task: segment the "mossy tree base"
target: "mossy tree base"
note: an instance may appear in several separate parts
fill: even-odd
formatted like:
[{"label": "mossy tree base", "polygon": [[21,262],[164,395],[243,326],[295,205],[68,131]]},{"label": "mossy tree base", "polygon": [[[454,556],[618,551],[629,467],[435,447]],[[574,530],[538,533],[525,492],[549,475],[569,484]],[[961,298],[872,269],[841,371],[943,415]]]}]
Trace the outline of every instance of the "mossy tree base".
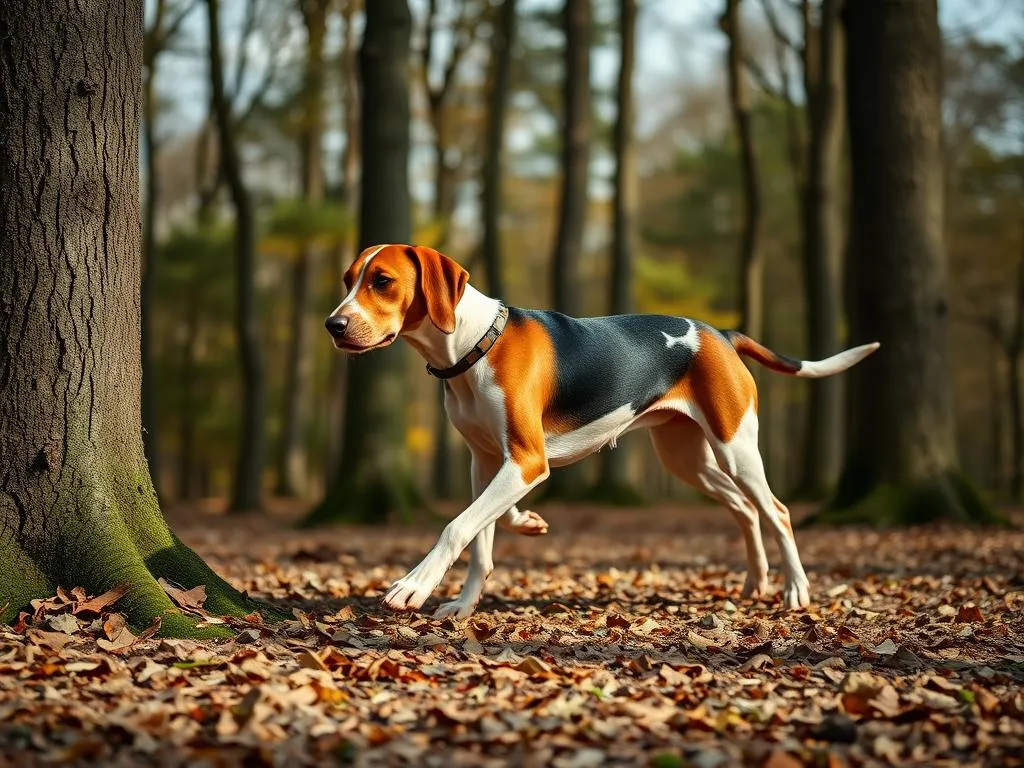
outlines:
[{"label": "mossy tree base", "polygon": [[822,509],[801,522],[800,527],[804,528],[819,525],[867,525],[887,528],[912,526],[941,521],[977,526],[1004,526],[1008,524],[1007,518],[986,502],[967,479],[960,473],[949,471],[927,480],[915,483],[901,484],[886,482],[851,487],[850,482],[840,489],[835,499]]},{"label": "mossy tree base", "polygon": [[244,595],[214,573],[196,553],[173,537],[173,545],[144,558],[136,546],[125,546],[111,538],[107,546],[91,544],[87,557],[74,558],[60,574],[47,574],[17,545],[9,541],[0,547],[0,556],[7,565],[0,580],[0,606],[7,605],[0,613],[0,623],[10,623],[34,599],[54,596],[59,585],[67,590],[81,586],[89,595],[97,595],[121,584],[128,584],[128,592],[110,610],[124,614],[134,632],[140,632],[150,626],[158,616],[162,622],[156,636],[198,639],[209,639],[232,636],[231,630],[223,625],[200,626],[202,617],[184,613],[175,606],[158,581],[162,579],[187,589],[203,585],[206,591],[204,610],[215,616],[243,617],[257,610],[270,620],[283,618],[283,614]]}]

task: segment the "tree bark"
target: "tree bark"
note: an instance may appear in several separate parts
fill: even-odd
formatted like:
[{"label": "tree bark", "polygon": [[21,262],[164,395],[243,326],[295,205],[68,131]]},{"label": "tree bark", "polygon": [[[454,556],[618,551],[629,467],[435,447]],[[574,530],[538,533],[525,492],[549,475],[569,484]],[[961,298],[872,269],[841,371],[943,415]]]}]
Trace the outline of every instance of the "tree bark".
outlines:
[{"label": "tree bark", "polygon": [[[634,109],[633,102],[633,77],[635,57],[635,31],[637,11],[637,0],[619,0],[620,63],[617,84],[617,113],[613,136],[613,149],[615,158],[609,307],[612,314],[627,314],[634,311],[633,290],[633,268],[634,248],[633,229],[637,206],[637,186],[633,132]],[[637,504],[642,498],[629,479],[628,472],[632,443],[623,441],[617,448],[601,451],[601,469],[594,495],[596,499],[628,505]]]},{"label": "tree bark", "polygon": [[209,35],[209,54],[211,85],[220,151],[220,160],[235,212],[236,286],[236,333],[243,379],[241,425],[230,510],[234,512],[259,510],[262,505],[261,481],[266,455],[266,437],[264,428],[265,396],[265,376],[256,303],[255,270],[255,227],[252,203],[243,178],[230,105],[225,90],[219,31],[219,0],[206,0]]},{"label": "tree bark", "polygon": [[[565,37],[561,166],[562,178],[558,219],[551,277],[553,309],[571,315],[579,314],[582,308],[579,267],[582,256],[587,204],[587,189],[591,132],[590,66],[591,36],[591,0],[565,0],[563,15]],[[538,496],[540,500],[585,498],[588,494],[585,463],[578,463],[554,469]]]},{"label": "tree bark", "polygon": [[[291,271],[291,290],[290,335],[288,352],[281,439],[278,452],[276,494],[285,497],[304,496],[308,480],[308,466],[305,442],[309,423],[309,395],[313,358],[309,348],[312,334],[309,314],[312,292],[312,275],[316,272],[315,255],[308,243],[302,243]],[[304,74],[302,120],[299,139],[301,162],[301,187],[303,199],[313,207],[323,201],[323,180],[322,157],[324,61],[323,52],[330,3],[326,0],[298,0],[307,33],[307,57]]]},{"label": "tree bark", "polygon": [[1011,455],[1012,464],[1010,476],[1010,498],[1015,503],[1019,503],[1024,492],[1024,410],[1022,404],[1021,360],[1024,355],[1024,253],[1017,265],[1016,289],[1013,299],[1013,326],[1006,349],[1007,379],[1007,392],[1009,403],[1012,454]]},{"label": "tree bark", "polygon": [[488,97],[488,118],[486,131],[482,186],[482,256],[488,293],[495,298],[502,298],[506,294],[502,271],[501,235],[500,231],[502,163],[505,127],[510,86],[510,76],[512,52],[516,34],[516,0],[503,0],[497,13],[492,51],[490,86]]},{"label": "tree bark", "polygon": [[552,264],[553,309],[571,315],[580,312],[579,264],[582,255],[587,203],[587,188],[591,134],[590,71],[591,25],[591,0],[565,0],[563,15],[565,35],[565,66],[563,92],[562,148],[561,152],[562,180],[556,240]]},{"label": "tree bark", "polygon": [[[349,360],[342,454],[324,501],[310,512],[302,524],[309,526],[342,519],[378,523],[404,513],[420,500],[412,482],[405,442],[405,411],[394,404],[407,401],[405,350],[397,345]],[[411,207],[408,172],[410,141],[410,54],[411,16],[406,0],[376,0],[366,5],[364,37],[358,60],[363,87],[361,107],[364,167],[375,169],[372,174],[363,174],[359,209],[361,249],[379,243],[408,243],[411,235]]]},{"label": "tree bark", "polygon": [[851,338],[858,341],[881,341],[879,352],[849,372],[852,417],[848,427],[846,464],[833,502],[818,520],[869,522],[876,525],[912,523],[943,517],[967,521],[989,521],[997,519],[961,473],[956,453],[948,335],[947,262],[943,239],[944,188],[941,143],[941,41],[935,1],[860,0],[845,5],[847,110],[852,166],[852,241],[848,267]]},{"label": "tree bark", "polygon": [[761,249],[762,210],[756,153],[748,92],[743,69],[743,41],[739,13],[739,0],[726,0],[726,8],[721,22],[729,40],[726,58],[730,108],[740,150],[743,193],[743,218],[740,253],[740,282],[739,291],[741,319],[739,325],[741,332],[756,339],[763,335],[763,256]]},{"label": "tree bark", "polygon": [[141,221],[139,203],[139,132],[142,61],[142,4],[125,0],[48,0],[26,4],[0,4],[0,234],[0,435],[0,556],[0,620],[7,621],[31,600],[51,595],[58,585],[97,594],[125,582],[129,590],[116,606],[137,629],[160,617],[162,634],[212,634],[176,609],[156,580],[161,576],[188,588],[204,583],[208,596],[206,607],[217,613],[244,615],[254,606],[215,574],[170,532],[161,514],[142,446],[140,343]]},{"label": "tree bark", "polygon": [[[808,355],[810,359],[822,359],[835,353],[839,344],[841,296],[841,219],[839,207],[839,185],[842,144],[842,39],[839,15],[840,0],[823,0],[818,27],[813,27],[806,12],[804,67],[805,92],[809,94],[807,109],[807,170],[801,201],[803,240],[804,284],[807,318]],[[808,419],[799,497],[821,500],[834,489],[842,464],[842,413],[843,377],[831,377],[808,383]]]},{"label": "tree bark", "polygon": [[[347,217],[354,217],[358,208],[359,186],[359,142],[360,118],[358,108],[357,56],[358,44],[355,32],[354,18],[361,5],[360,0],[345,0],[342,6],[343,46],[341,53],[341,98],[345,131],[345,139],[340,172],[340,195]],[[347,361],[345,355],[336,355],[330,369],[330,384],[328,396],[328,422],[331,426],[324,473],[329,476],[340,459],[341,441],[344,426],[345,379],[347,368]],[[335,265],[337,272],[333,284],[335,290],[341,290],[343,274],[349,263],[355,259],[358,235],[346,233],[341,241]]]}]

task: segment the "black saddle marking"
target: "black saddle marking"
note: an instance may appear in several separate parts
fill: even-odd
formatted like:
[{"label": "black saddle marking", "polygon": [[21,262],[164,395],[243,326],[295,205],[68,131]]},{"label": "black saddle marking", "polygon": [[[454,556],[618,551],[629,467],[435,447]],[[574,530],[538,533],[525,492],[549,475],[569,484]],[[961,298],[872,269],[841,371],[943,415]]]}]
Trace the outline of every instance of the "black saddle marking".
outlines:
[{"label": "black saddle marking", "polygon": [[629,405],[635,413],[640,413],[661,397],[687,373],[693,361],[693,350],[690,344],[675,344],[669,348],[665,335],[678,338],[703,325],[686,318],[666,315],[623,315],[589,318],[573,318],[559,312],[510,308],[509,323],[517,326],[529,319],[541,323],[552,339],[556,362],[556,389],[553,407],[576,428],[600,418],[625,405]]}]

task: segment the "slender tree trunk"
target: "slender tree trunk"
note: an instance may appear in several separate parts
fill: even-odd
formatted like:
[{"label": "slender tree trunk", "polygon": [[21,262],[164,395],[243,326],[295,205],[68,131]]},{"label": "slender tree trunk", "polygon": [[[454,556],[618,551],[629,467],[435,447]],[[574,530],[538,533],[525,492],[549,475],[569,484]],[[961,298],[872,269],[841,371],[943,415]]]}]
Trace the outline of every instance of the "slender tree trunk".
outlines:
[{"label": "slender tree trunk", "polygon": [[[355,32],[354,18],[361,4],[360,0],[343,0],[342,19],[344,27],[341,57],[341,98],[345,131],[345,142],[342,155],[340,193],[347,217],[354,217],[358,209],[359,195],[359,142],[360,120],[358,107],[357,56],[358,44]],[[340,460],[341,442],[344,426],[345,378],[347,370],[347,357],[337,354],[330,369],[330,382],[328,398],[328,422],[330,426],[325,474],[329,476]],[[337,275],[332,288],[337,291],[343,288],[342,279],[345,269],[355,259],[358,236],[353,232],[342,237],[336,262]]]},{"label": "slender tree trunk", "polygon": [[860,0],[845,4],[847,108],[852,167],[852,245],[849,269],[852,299],[850,318],[852,340],[882,342],[879,352],[849,372],[852,415],[848,428],[846,465],[832,506],[818,519],[896,524],[946,517],[975,521],[997,519],[961,473],[956,452],[948,334],[947,263],[943,239],[944,188],[941,143],[941,41],[935,1]]},{"label": "slender tree trunk", "polygon": [[246,614],[254,606],[213,572],[171,533],[161,515],[142,444],[140,339],[141,223],[139,204],[139,132],[142,61],[142,4],[125,0],[44,0],[26,4],[0,3],[0,135],[0,264],[0,435],[18,437],[0,441],[0,620],[7,621],[31,600],[51,595],[57,587],[81,586],[92,595],[125,583],[129,591],[116,605],[138,629],[160,616],[163,634],[209,634],[175,608],[156,580],[161,576],[189,588],[205,584],[208,608],[217,613]]},{"label": "slender tree trunk", "polygon": [[[571,315],[578,315],[582,309],[582,292],[580,284],[579,266],[582,258],[588,193],[589,156],[591,137],[590,55],[591,49],[591,0],[565,0],[563,15],[565,37],[561,166],[562,178],[555,246],[552,261],[551,283],[553,309]],[[538,496],[538,500],[583,498],[588,495],[587,478],[588,464],[582,462],[554,469]]]},{"label": "slender tree trunk", "polygon": [[200,323],[201,292],[198,279],[193,278],[189,296],[185,298],[185,332],[181,350],[180,387],[181,417],[178,422],[179,430],[179,445],[177,499],[185,501],[194,499],[196,495],[195,479],[196,475],[196,435],[194,415],[198,409],[196,394],[196,369],[197,345]]},{"label": "slender tree trunk", "polygon": [[264,428],[265,394],[265,379],[256,302],[255,271],[255,227],[252,203],[242,175],[230,105],[225,91],[220,42],[219,17],[219,0],[207,0],[211,86],[220,147],[220,159],[235,211],[236,285],[236,332],[243,378],[241,434],[238,445],[234,485],[230,506],[231,511],[242,512],[260,509],[262,504],[261,480],[266,456],[266,437]]},{"label": "slender tree trunk", "polygon": [[[305,495],[308,483],[308,468],[306,444],[309,422],[308,409],[313,357],[310,351],[311,326],[309,314],[312,292],[312,275],[316,272],[315,255],[309,243],[303,243],[291,271],[291,310],[282,431],[277,460],[277,482],[275,491],[279,496],[294,497]],[[307,31],[307,57],[304,81],[302,126],[299,139],[301,160],[301,184],[303,199],[312,206],[320,204],[323,199],[322,139],[323,125],[323,88],[324,78],[323,51],[329,5],[326,0],[298,0]]]},{"label": "slender tree trunk", "polygon": [[1024,253],[1018,264],[1013,308],[1014,314],[1014,324],[1007,350],[1007,391],[1010,402],[1010,419],[1012,454],[1012,466],[1010,476],[1010,498],[1015,503],[1019,503],[1024,492],[1024,409],[1022,403],[1021,361],[1024,356]]},{"label": "slender tree trunk", "polygon": [[1007,394],[1009,405],[1011,437],[1011,457],[1012,463],[1009,486],[1009,495],[1012,502],[1018,503],[1021,498],[1024,487],[1024,479],[1021,474],[1024,470],[1024,419],[1021,402],[1022,392],[1020,368],[1021,364],[1022,350],[1018,347],[1011,347],[1007,352]]},{"label": "slender tree trunk", "polygon": [[552,297],[555,310],[569,314],[578,314],[581,306],[581,294],[579,282],[579,265],[582,255],[587,203],[587,188],[591,134],[590,63],[591,39],[591,0],[565,0],[564,8],[565,50],[565,66],[563,91],[562,152],[562,181],[556,241],[552,263]]},{"label": "slender tree trunk", "polygon": [[[802,192],[804,283],[807,318],[808,353],[811,359],[822,359],[835,353],[839,344],[841,295],[840,279],[842,249],[839,186],[842,145],[842,38],[839,14],[840,0],[823,0],[818,28],[806,27],[805,36],[816,55],[804,55],[805,91],[811,94],[807,111],[808,120],[807,175]],[[842,465],[842,401],[844,377],[832,377],[808,383],[808,419],[799,496],[821,500],[834,489]]]},{"label": "slender tree trunk", "polygon": [[729,91],[729,102],[740,151],[743,192],[743,220],[740,253],[740,331],[754,338],[763,336],[763,255],[761,251],[762,212],[758,171],[747,85],[744,78],[743,61],[743,40],[739,12],[740,0],[726,0],[726,9],[721,21],[729,40],[726,59]]},{"label": "slender tree trunk", "polygon": [[[349,360],[346,394],[345,425],[341,457],[324,501],[306,517],[305,526],[341,519],[380,522],[407,512],[419,499],[413,484],[405,445],[406,425],[404,410],[394,406],[407,400],[405,349],[397,345]],[[411,207],[408,172],[410,141],[410,55],[411,16],[406,0],[374,0],[366,6],[366,23],[359,61],[362,84],[362,123],[363,165],[375,171],[363,175],[359,208],[361,249],[378,243],[408,243],[411,233]]]},{"label": "slender tree trunk", "polygon": [[505,288],[502,271],[501,234],[500,230],[502,165],[505,126],[509,93],[512,52],[516,34],[516,0],[503,0],[497,14],[494,37],[492,42],[490,86],[488,96],[488,112],[484,154],[481,204],[483,223],[482,253],[488,293],[497,298],[505,297]]},{"label": "slender tree trunk", "polygon": [[[617,86],[617,112],[613,138],[615,160],[609,305],[611,314],[627,314],[634,311],[633,290],[633,271],[634,245],[633,230],[638,201],[633,132],[633,77],[635,57],[635,31],[637,11],[637,0],[619,0],[620,61]],[[621,504],[636,504],[642,499],[630,481],[628,472],[632,443],[622,441],[618,447],[600,452],[601,468],[595,494],[596,498]]]},{"label": "slender tree trunk", "polygon": [[990,488],[998,498],[1006,492],[1003,483],[1003,423],[1005,419],[1004,403],[1000,389],[1001,370],[999,370],[1004,351],[997,338],[990,338],[988,411],[990,428],[989,436],[990,440],[988,464]]}]

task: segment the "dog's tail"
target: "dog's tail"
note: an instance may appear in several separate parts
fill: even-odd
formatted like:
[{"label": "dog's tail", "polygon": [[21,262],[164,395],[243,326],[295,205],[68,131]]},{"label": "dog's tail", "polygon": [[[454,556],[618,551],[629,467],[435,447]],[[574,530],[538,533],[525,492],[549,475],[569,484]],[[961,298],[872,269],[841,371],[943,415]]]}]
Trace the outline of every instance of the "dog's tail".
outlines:
[{"label": "dog's tail", "polygon": [[725,331],[724,335],[740,355],[753,359],[771,370],[785,374],[808,378],[820,378],[830,376],[845,371],[871,354],[881,346],[876,342],[851,348],[825,359],[817,361],[803,361],[778,354],[752,339],[736,331]]}]

